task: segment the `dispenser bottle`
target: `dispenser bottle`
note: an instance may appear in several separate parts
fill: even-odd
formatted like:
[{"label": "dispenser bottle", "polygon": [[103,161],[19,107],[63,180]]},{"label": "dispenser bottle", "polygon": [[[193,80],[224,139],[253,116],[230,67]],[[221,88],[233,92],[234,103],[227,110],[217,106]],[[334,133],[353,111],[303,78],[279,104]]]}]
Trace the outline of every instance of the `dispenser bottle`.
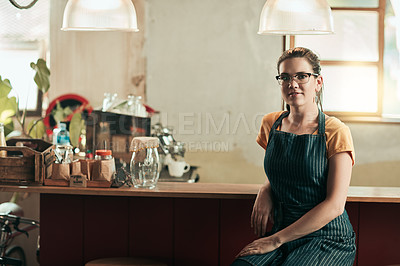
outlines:
[{"label": "dispenser bottle", "polygon": [[[1,147],[5,147],[7,146],[6,143],[5,135],[4,130],[4,124],[2,123],[0,123],[0,145]],[[7,151],[5,150],[0,150],[0,157],[7,157]]]},{"label": "dispenser bottle", "polygon": [[60,130],[57,134],[57,145],[70,145],[70,142],[69,133],[66,127],[66,124],[64,123],[60,123]]}]

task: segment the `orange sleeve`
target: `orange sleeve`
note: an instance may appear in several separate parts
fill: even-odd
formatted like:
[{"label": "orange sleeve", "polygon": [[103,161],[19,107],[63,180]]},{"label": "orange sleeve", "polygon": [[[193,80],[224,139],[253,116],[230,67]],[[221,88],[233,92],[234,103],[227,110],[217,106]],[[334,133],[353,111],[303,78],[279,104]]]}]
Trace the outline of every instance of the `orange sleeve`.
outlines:
[{"label": "orange sleeve", "polygon": [[326,123],[326,131],[325,129],[327,140],[327,145],[328,159],[334,155],[341,152],[348,152],[352,160],[352,164],[355,165],[355,153],[354,148],[353,141],[349,127],[342,122],[338,119],[330,116]]},{"label": "orange sleeve", "polygon": [[259,133],[257,137],[256,141],[259,145],[265,149],[266,149],[268,142],[269,133],[274,123],[279,117],[283,112],[284,111],[279,111],[281,112],[275,112],[267,114],[263,117]]}]

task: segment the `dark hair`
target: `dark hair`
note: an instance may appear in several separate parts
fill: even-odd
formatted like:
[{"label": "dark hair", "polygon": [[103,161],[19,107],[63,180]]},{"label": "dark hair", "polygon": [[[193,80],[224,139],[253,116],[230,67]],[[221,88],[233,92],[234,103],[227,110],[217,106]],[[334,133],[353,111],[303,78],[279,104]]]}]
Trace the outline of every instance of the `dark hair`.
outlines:
[{"label": "dark hair", "polygon": [[[295,58],[305,58],[309,63],[312,67],[314,73],[319,74],[321,74],[321,70],[320,61],[319,57],[313,52],[310,49],[302,47],[297,47],[284,51],[283,53],[278,60],[277,65],[277,70],[279,74],[279,67],[282,62],[288,59]],[[322,111],[322,87],[321,90],[316,94],[317,98],[316,102],[320,107]],[[289,111],[289,107],[287,104],[286,106]]]}]

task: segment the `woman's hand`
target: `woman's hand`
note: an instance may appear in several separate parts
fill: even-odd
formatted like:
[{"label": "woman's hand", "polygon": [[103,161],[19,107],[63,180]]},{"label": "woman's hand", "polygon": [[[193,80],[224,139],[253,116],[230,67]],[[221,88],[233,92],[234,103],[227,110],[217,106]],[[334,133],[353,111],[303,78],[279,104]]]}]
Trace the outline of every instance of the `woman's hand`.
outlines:
[{"label": "woman's hand", "polygon": [[253,207],[251,218],[251,226],[254,230],[255,234],[260,237],[264,236],[266,232],[268,220],[270,218],[272,222],[272,205],[273,207],[272,200],[270,194],[270,190],[269,183],[265,183],[259,191]]},{"label": "woman's hand", "polygon": [[249,244],[242,249],[237,256],[238,257],[246,256],[250,255],[259,254],[264,254],[272,251],[280,247],[281,244],[277,237],[272,236],[268,236],[270,237],[266,237],[258,239]]}]

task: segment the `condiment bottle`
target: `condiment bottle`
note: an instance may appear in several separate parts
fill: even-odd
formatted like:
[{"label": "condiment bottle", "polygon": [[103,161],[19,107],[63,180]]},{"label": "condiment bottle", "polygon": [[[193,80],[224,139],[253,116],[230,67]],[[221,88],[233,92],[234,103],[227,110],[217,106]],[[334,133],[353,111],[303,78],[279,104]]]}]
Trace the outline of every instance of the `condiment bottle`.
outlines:
[{"label": "condiment bottle", "polygon": [[[5,135],[4,130],[4,124],[2,123],[0,123],[0,145],[1,147],[5,147],[7,146],[6,143]],[[5,150],[0,150],[0,157],[7,157],[7,151]]]},{"label": "condiment bottle", "polygon": [[159,144],[159,139],[156,137],[134,137],[131,143],[130,151],[133,151],[130,166],[131,175],[134,187],[139,188],[146,188],[153,189],[157,184],[161,168],[158,151],[157,151]]}]

